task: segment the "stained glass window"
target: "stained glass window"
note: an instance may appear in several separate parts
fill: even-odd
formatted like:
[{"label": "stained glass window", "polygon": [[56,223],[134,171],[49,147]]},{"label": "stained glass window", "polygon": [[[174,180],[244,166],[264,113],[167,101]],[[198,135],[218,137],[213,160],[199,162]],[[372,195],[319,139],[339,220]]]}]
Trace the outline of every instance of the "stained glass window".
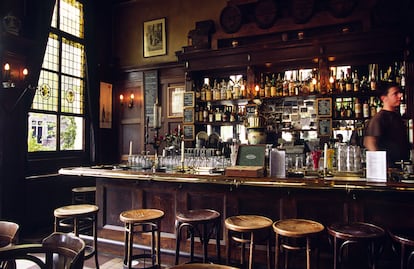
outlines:
[{"label": "stained glass window", "polygon": [[79,1],[71,0],[58,0],[55,6],[51,24],[51,28],[43,61],[37,89],[29,116],[28,143],[30,152],[80,150],[84,150],[85,93],[85,51],[83,42],[84,34],[83,5]]}]

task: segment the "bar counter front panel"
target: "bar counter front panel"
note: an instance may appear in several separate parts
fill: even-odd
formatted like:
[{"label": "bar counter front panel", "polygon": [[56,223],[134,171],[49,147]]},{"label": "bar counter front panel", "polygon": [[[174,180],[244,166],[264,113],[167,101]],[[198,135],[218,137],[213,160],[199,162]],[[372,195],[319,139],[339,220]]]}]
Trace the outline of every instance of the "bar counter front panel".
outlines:
[{"label": "bar counter front panel", "polygon": [[[80,167],[61,169],[59,174],[95,177],[97,189],[96,197],[99,208],[99,227],[103,230],[119,230],[123,225],[119,220],[119,215],[121,211],[137,208],[155,208],[165,211],[165,216],[160,227],[165,237],[174,238],[174,224],[176,212],[189,209],[206,208],[214,209],[222,214],[222,222],[227,217],[239,214],[255,214],[267,216],[275,221],[280,219],[293,218],[303,218],[315,220],[327,225],[335,222],[362,221],[373,223],[386,228],[414,228],[414,184],[406,183],[370,183],[363,179],[336,178],[327,180],[316,178],[250,178],[177,174],[149,173],[135,172],[130,170],[124,171],[84,168]],[[162,247],[174,249],[174,244],[171,242]]]}]

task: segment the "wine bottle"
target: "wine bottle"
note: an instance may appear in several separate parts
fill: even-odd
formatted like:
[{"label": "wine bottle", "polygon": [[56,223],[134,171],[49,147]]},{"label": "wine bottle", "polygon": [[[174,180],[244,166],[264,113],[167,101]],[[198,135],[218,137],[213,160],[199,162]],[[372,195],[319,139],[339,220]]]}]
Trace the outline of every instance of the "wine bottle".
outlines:
[{"label": "wine bottle", "polygon": [[361,103],[360,103],[358,98],[355,98],[354,105],[355,113],[355,117],[358,119],[362,118],[362,114]]}]

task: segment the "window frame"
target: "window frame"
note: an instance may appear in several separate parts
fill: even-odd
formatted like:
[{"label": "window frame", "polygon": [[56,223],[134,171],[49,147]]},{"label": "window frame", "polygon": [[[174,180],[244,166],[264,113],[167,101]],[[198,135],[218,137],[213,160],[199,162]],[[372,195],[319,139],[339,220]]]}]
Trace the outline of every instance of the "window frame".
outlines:
[{"label": "window frame", "polygon": [[[56,20],[57,24],[55,28],[50,24],[48,39],[51,34],[56,35],[59,44],[58,67],[57,71],[44,68],[42,63],[41,71],[51,72],[58,75],[58,106],[57,111],[53,111],[29,108],[29,113],[44,113],[57,116],[56,127],[56,149],[48,151],[39,151],[29,152],[29,149],[27,148],[29,172],[27,173],[30,175],[42,173],[49,173],[63,166],[80,165],[89,160],[90,140],[90,132],[89,128],[90,124],[88,102],[87,75],[86,47],[85,28],[85,5],[83,1],[76,0],[83,5],[83,16],[82,20],[83,24],[83,38],[70,34],[59,29],[60,21],[60,5],[62,0],[56,0],[57,15]],[[61,86],[63,76],[81,79],[83,83],[83,109],[82,113],[76,113],[62,112],[62,106],[61,99],[63,91]],[[83,118],[82,149],[68,150],[62,150],[60,141],[61,129],[61,116],[73,116]],[[62,73],[62,45],[65,41],[63,39],[83,45],[83,53],[84,63],[83,70],[84,74],[81,78],[70,74]],[[30,125],[28,125],[27,134],[30,135]]]}]

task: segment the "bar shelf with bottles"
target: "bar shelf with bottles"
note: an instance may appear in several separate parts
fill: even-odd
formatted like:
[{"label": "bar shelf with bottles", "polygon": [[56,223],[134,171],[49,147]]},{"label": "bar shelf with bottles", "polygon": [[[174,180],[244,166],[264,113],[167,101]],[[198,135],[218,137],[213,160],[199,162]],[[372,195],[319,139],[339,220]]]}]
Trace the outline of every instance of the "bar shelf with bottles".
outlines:
[{"label": "bar shelf with bottles", "polygon": [[246,79],[241,75],[231,75],[222,79],[217,77],[213,78],[203,78],[202,82],[197,85],[196,81],[193,81],[193,90],[195,93],[196,100],[195,113],[195,124],[198,125],[198,130],[206,130],[205,126],[208,125],[215,127],[214,129],[220,133],[219,126],[234,126],[235,130],[237,125],[243,125],[245,114],[246,114],[245,107],[249,100],[246,91]]}]

